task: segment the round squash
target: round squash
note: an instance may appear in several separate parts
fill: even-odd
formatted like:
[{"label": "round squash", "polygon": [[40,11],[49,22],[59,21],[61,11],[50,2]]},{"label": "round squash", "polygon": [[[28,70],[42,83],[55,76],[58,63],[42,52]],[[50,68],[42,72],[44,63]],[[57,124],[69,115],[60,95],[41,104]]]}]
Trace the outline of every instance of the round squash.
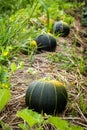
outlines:
[{"label": "round squash", "polygon": [[84,7],[82,10],[81,18],[81,22],[84,27],[87,27],[87,7]]},{"label": "round squash", "polygon": [[48,34],[44,34],[37,36],[35,39],[36,42],[38,47],[38,51],[43,51],[41,50],[50,51],[55,51],[57,44],[56,39],[52,36]]},{"label": "round squash", "polygon": [[70,29],[67,23],[60,21],[59,22],[55,22],[53,28],[53,30],[54,34],[58,35],[58,34],[63,37],[65,37],[69,34],[70,30]]},{"label": "round squash", "polygon": [[64,111],[65,108],[67,103],[68,95],[67,97],[67,92],[64,86],[61,82],[53,80],[48,81],[40,80],[36,80],[38,81],[33,81],[30,85],[26,92],[25,101],[26,99],[26,104],[29,108],[34,110],[38,112],[42,112],[44,113],[51,114],[62,113],[60,112]]}]

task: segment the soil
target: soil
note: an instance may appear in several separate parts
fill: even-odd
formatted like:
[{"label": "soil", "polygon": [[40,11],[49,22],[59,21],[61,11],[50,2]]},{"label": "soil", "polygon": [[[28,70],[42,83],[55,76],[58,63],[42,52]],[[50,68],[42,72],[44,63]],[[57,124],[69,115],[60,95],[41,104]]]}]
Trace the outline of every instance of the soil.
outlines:
[{"label": "soil", "polygon": [[[69,100],[65,111],[61,114],[59,116],[63,119],[64,119],[68,120],[74,124],[80,125],[86,130],[87,128],[87,110],[83,113],[80,108],[80,98],[79,100],[80,95],[79,95],[77,86],[79,85],[83,87],[81,87],[81,92],[83,92],[84,100],[85,101],[82,101],[87,103],[87,80],[86,75],[87,77],[87,72],[86,72],[82,75],[79,74],[78,70],[76,70],[76,72],[71,71],[67,71],[63,69],[60,68],[61,64],[62,63],[51,63],[47,58],[48,54],[58,52],[62,52],[64,51],[62,47],[62,45],[67,45],[68,48],[72,48],[74,45],[74,41],[76,40],[77,55],[82,54],[83,54],[84,59],[86,55],[85,53],[87,50],[87,27],[83,27],[81,24],[79,17],[79,15],[78,10],[76,14],[74,14],[75,18],[75,22],[74,27],[71,28],[70,34],[66,37],[60,37],[57,39],[58,43],[58,45],[55,52],[44,52],[39,54],[35,54],[32,60],[32,64],[29,60],[29,58],[27,55],[21,54],[18,55],[18,59],[20,59],[20,61],[24,61],[24,68],[16,71],[14,74],[9,74],[11,75],[11,79],[10,80],[12,85],[11,88],[11,92],[12,96],[9,102],[1,113],[0,112],[1,118],[2,120],[11,126],[14,130],[19,129],[18,126],[18,124],[23,122],[23,120],[22,120],[16,115],[18,110],[20,110],[24,108],[26,108],[25,99],[25,94],[27,89],[32,81],[37,79],[46,77],[50,77],[53,79],[58,79],[65,82],[66,84],[66,88],[68,92],[69,96]],[[16,59],[12,59],[17,62],[18,65],[18,60]],[[53,127],[51,128],[50,126],[50,130],[54,128]],[[47,127],[43,128],[46,129],[47,129]],[[78,37],[77,35],[78,33]]]}]

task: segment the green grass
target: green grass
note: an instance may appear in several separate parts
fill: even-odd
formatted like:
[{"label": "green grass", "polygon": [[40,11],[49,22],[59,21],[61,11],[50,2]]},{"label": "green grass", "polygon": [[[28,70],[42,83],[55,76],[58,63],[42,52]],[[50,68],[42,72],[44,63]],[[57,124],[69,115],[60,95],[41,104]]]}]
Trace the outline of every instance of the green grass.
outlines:
[{"label": "green grass", "polygon": [[78,55],[74,53],[73,54],[71,49],[71,54],[69,54],[66,52],[67,53],[62,52],[52,53],[53,54],[48,54],[47,59],[49,59],[51,63],[59,63],[59,67],[66,70],[67,71],[73,71],[71,70],[76,71],[78,69],[81,74],[83,74],[85,71],[85,63],[82,56]]},{"label": "green grass", "polygon": [[[28,40],[33,40],[36,36],[44,32],[44,31],[47,32],[52,30],[52,24],[50,21],[50,19],[57,20],[59,16],[59,19],[62,19],[66,21],[71,24],[72,22],[73,24],[73,17],[70,16],[64,13],[64,10],[60,9],[60,7],[58,7],[58,3],[59,1],[55,3],[53,1],[54,5],[51,4],[49,0],[49,2],[45,2],[41,0],[32,3],[31,0],[29,3],[27,0],[25,0],[25,4],[24,5],[24,1],[20,1],[16,3],[16,1],[14,0],[14,2],[13,3],[9,1],[7,2],[9,3],[3,3],[5,7],[2,7],[1,10],[1,14],[3,14],[4,16],[1,15],[0,22],[1,31],[0,38],[0,45],[1,53],[4,53],[1,51],[9,51],[10,54],[9,57],[10,58],[14,57],[18,52],[20,52],[22,46],[22,42],[24,45],[25,40],[30,39]],[[45,25],[43,24],[44,20],[43,22],[44,19],[40,20],[40,16],[41,18],[42,16],[46,16],[44,17],[48,19],[45,21]],[[10,7],[10,14],[9,11],[7,12],[9,5]],[[3,8],[7,9],[3,12]],[[49,4],[53,6],[48,6]],[[10,48],[12,49],[7,49]],[[31,5],[32,4],[32,7]],[[53,13],[54,12],[56,13]]]}]

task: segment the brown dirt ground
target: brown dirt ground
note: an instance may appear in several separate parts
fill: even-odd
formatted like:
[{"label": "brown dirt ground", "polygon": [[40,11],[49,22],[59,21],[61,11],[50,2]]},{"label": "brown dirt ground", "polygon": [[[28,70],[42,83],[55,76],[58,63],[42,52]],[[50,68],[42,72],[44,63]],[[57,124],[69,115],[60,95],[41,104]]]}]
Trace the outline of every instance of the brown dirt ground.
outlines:
[{"label": "brown dirt ground", "polygon": [[[69,100],[65,111],[60,115],[59,116],[64,119],[68,120],[75,124],[80,125],[86,130],[87,128],[87,110],[83,113],[80,108],[79,101],[80,103],[80,98],[79,100],[80,94],[79,95],[78,90],[77,85],[81,86],[81,92],[83,92],[84,101],[82,101],[87,103],[87,77],[86,79],[87,74],[81,75],[79,74],[78,69],[74,73],[73,71],[67,72],[66,70],[60,69],[60,63],[52,63],[47,59],[47,55],[51,53],[52,52],[43,52],[45,53],[37,54],[34,57],[33,63],[30,62],[28,56],[22,54],[18,56],[20,60],[20,61],[24,61],[25,64],[23,65],[25,66],[22,70],[18,70],[13,74],[11,74],[11,85],[12,83],[11,90],[12,96],[9,102],[1,113],[1,119],[8,124],[15,130],[18,129],[18,123],[24,122],[21,119],[16,116],[17,111],[26,107],[25,100],[25,93],[29,85],[32,81],[40,78],[49,77],[60,80],[65,82],[67,87],[66,86],[69,96]],[[58,42],[59,44],[57,47],[56,52],[58,52],[63,51],[62,46],[63,45],[66,43],[68,48],[72,48],[74,40],[77,38],[77,54],[83,53],[86,47],[87,49],[87,35],[85,37],[84,34],[86,31],[86,35],[87,33],[87,27],[83,27],[81,24],[79,19],[77,18],[76,17],[75,25],[71,29],[69,36],[68,36],[64,38],[58,38]],[[27,71],[30,68],[34,69],[33,70],[33,72]],[[78,38],[76,35],[78,32]],[[16,59],[13,60],[16,61]]]}]

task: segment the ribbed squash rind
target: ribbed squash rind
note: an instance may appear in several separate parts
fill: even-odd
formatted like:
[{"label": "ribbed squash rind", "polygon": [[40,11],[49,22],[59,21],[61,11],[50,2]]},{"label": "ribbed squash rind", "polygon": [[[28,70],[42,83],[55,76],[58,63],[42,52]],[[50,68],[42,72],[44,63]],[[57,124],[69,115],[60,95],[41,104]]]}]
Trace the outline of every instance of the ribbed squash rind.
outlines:
[{"label": "ribbed squash rind", "polygon": [[65,108],[67,103],[68,95],[67,97],[67,92],[64,86],[56,86],[51,82],[39,81],[36,81],[32,82],[26,92],[26,104],[29,108],[34,110],[40,113],[42,110],[45,113],[49,114],[53,114],[60,113],[65,110]]},{"label": "ribbed squash rind", "polygon": [[66,22],[58,21],[60,22],[55,22],[53,28],[53,30],[54,34],[64,37],[68,36],[69,32],[70,34],[70,29],[68,25],[69,24],[64,23]]},{"label": "ribbed squash rind", "polygon": [[38,51],[46,50],[44,51],[55,51],[57,44],[56,39],[52,36],[48,34],[42,34],[38,36],[35,38],[36,43],[37,41]]}]

